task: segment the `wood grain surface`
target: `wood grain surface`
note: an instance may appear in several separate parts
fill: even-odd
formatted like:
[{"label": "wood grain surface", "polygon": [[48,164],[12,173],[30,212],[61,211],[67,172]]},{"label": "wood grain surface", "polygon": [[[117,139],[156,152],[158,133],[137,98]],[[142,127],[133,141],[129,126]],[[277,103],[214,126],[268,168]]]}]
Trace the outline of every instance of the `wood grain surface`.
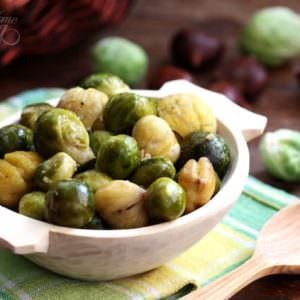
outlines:
[{"label": "wood grain surface", "polygon": [[[77,46],[58,55],[49,57],[23,57],[11,65],[0,70],[0,100],[23,90],[39,87],[70,87],[80,82],[82,78],[92,71],[92,65],[89,53],[90,46],[95,39],[107,35],[118,35],[126,37],[144,46],[150,57],[150,63],[149,77],[160,66],[170,62],[169,47],[170,38],[176,30],[185,27],[191,27],[202,28],[215,35],[223,38],[227,46],[226,52],[220,63],[213,68],[200,71],[196,75],[199,84],[204,86],[211,81],[220,66],[238,56],[238,36],[242,25],[255,10],[267,6],[281,5],[288,6],[300,12],[300,0],[295,0],[202,0],[137,0],[129,16],[119,27],[107,30],[95,37],[88,38]],[[287,128],[300,129],[300,86],[295,79],[294,72],[300,65],[300,60],[295,60],[289,64],[279,69],[271,71],[267,88],[255,101],[252,106],[253,111],[266,115],[269,119],[268,130],[285,127]],[[300,276],[273,276],[258,281],[246,288],[232,299],[234,300],[296,300],[300,299]],[[260,159],[257,140],[250,144],[251,156],[251,174],[268,183],[300,196],[300,186],[296,184],[288,184],[271,178],[265,171]],[[140,86],[147,87],[147,78]]]}]

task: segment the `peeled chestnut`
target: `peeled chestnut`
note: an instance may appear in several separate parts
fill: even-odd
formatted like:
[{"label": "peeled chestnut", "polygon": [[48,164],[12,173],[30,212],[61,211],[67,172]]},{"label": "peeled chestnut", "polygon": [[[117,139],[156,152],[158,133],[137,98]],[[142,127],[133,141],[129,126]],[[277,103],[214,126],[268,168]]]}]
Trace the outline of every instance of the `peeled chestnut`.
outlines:
[{"label": "peeled chestnut", "polygon": [[188,72],[180,68],[170,65],[166,65],[168,66],[161,67],[154,75],[150,83],[150,88],[154,89],[158,89],[166,82],[171,80],[182,79],[193,82],[193,78],[192,75]]},{"label": "peeled chestnut", "polygon": [[181,66],[192,68],[196,69],[201,67],[218,58],[222,52],[223,48],[223,44],[221,40],[211,36],[208,34],[201,31],[195,30],[184,29],[176,33],[173,38],[171,44],[171,50],[172,56],[175,62]]},{"label": "peeled chestnut", "polygon": [[244,57],[240,58],[235,61],[231,62],[228,66],[224,68],[223,72],[221,72],[221,78],[234,82],[245,94],[251,101],[251,98],[258,94],[263,90],[266,85],[268,77],[268,73],[266,69],[262,64],[257,61],[255,57],[249,57]]}]

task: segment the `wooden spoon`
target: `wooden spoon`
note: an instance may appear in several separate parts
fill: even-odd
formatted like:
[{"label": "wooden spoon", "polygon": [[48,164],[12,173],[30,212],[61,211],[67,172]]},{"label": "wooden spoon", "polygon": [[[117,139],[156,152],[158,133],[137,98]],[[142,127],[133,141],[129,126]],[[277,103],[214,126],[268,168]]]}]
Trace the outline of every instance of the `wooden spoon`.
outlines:
[{"label": "wooden spoon", "polygon": [[256,245],[256,249],[252,258],[240,267],[210,284],[191,293],[181,299],[188,300],[198,299],[209,300],[225,300],[231,297],[247,285],[256,280],[265,276],[273,274],[293,274],[300,273],[300,202],[291,205],[279,212],[266,223],[260,233]]}]

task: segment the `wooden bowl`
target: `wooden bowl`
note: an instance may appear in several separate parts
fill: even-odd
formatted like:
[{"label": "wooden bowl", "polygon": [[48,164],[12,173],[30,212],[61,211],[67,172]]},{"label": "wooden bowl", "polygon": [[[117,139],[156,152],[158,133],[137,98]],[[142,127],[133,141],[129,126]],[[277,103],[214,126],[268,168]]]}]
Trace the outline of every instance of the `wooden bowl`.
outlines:
[{"label": "wooden bowl", "polygon": [[[23,255],[35,263],[50,270],[69,277],[87,280],[107,280],[116,279],[144,272],[155,268],[169,261],[186,250],[206,235],[221,219],[232,206],[241,193],[249,172],[249,154],[246,141],[260,135],[266,126],[267,118],[248,111],[236,105],[222,95],[207,90],[182,80],[167,82],[159,91],[140,90],[136,92],[146,96],[159,97],[182,92],[190,92],[198,95],[210,105],[216,114],[219,124],[219,132],[223,135],[230,147],[232,155],[232,163],[228,172],[223,181],[220,191],[205,206],[174,221],[136,229],[116,230],[94,230],[76,229],[57,226],[26,217],[0,206],[0,245],[16,254]],[[19,113],[0,125],[0,127],[18,121]],[[53,104],[58,102],[54,99]]]}]

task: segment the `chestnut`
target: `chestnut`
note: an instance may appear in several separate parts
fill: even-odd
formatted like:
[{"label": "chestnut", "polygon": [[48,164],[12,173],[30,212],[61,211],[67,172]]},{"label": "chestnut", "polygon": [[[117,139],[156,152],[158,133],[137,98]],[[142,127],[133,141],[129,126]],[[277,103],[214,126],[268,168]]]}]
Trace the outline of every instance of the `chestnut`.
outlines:
[{"label": "chestnut", "polygon": [[222,41],[208,34],[198,30],[187,29],[183,29],[176,33],[173,38],[171,42],[171,51],[173,59],[178,65],[190,68],[196,69],[204,66],[218,58],[221,54],[224,47]]},{"label": "chestnut", "polygon": [[268,77],[268,73],[265,67],[260,63],[259,63],[255,57],[247,56],[249,57],[242,57],[232,62],[226,67],[224,69],[221,73],[221,77],[226,80],[234,82],[245,94],[251,101],[251,98],[259,94],[263,90],[266,85]]},{"label": "chestnut", "polygon": [[154,89],[158,89],[166,82],[171,80],[182,79],[193,82],[193,76],[188,72],[180,68],[171,65],[167,65],[160,68],[154,75],[151,81],[150,82],[150,88]]},{"label": "chestnut", "polygon": [[217,81],[212,83],[207,87],[208,89],[224,95],[232,101],[241,106],[246,107],[244,108],[249,108],[249,104],[247,102],[244,98],[240,90],[237,86],[232,83],[228,81]]}]

